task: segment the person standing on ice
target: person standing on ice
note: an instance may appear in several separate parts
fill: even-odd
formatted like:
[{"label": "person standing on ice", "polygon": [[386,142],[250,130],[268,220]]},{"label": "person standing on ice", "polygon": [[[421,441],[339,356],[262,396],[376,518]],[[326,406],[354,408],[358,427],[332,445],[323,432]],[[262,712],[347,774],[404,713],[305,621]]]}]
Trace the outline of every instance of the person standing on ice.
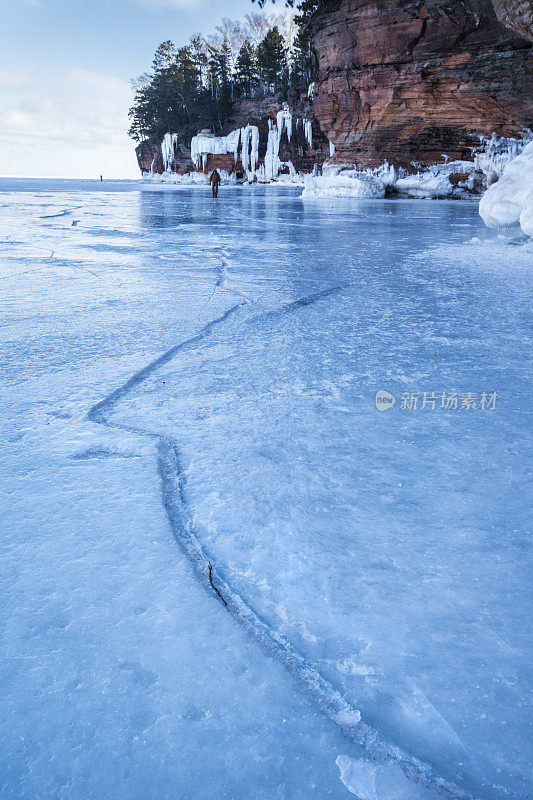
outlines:
[{"label": "person standing on ice", "polygon": [[210,177],[210,183],[212,187],[213,197],[217,197],[219,188],[221,181],[220,175],[216,169],[214,169]]}]

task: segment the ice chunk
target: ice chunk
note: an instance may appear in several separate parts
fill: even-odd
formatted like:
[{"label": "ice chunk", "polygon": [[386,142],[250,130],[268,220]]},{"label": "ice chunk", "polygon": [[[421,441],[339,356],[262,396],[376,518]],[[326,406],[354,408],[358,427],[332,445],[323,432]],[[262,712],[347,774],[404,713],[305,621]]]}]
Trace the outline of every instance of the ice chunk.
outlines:
[{"label": "ice chunk", "polygon": [[361,759],[356,759],[341,755],[335,760],[340,772],[340,779],[349,791],[361,800],[438,800],[436,794],[409,781],[399,766],[392,764],[380,764]]},{"label": "ice chunk", "polygon": [[373,176],[351,170],[337,175],[331,174],[319,176],[311,176],[305,179],[305,185],[302,197],[338,196],[349,197],[383,198],[385,193],[384,184],[378,179]]},{"label": "ice chunk", "polygon": [[530,142],[517,157],[508,163],[498,181],[490,186],[481,199],[479,207],[479,212],[486,225],[493,228],[511,225],[519,223],[523,232],[529,236],[533,236],[533,142]]}]

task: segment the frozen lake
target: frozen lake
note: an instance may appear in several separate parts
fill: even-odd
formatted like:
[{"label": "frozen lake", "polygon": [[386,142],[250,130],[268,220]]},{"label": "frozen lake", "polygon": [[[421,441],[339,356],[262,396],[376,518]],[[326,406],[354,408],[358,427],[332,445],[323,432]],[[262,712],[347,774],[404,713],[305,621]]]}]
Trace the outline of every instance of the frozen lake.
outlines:
[{"label": "frozen lake", "polygon": [[[443,201],[300,200],[298,189],[267,187],[223,188],[216,202],[205,189],[139,190],[139,184],[0,180],[1,538],[0,795],[6,798],[149,800],[344,800],[434,800],[438,797],[523,800],[531,791],[530,545],[527,493],[530,417],[528,309],[533,250],[518,237],[501,238],[484,227],[474,203]],[[378,390],[390,392],[396,403],[383,414],[375,409]]]}]

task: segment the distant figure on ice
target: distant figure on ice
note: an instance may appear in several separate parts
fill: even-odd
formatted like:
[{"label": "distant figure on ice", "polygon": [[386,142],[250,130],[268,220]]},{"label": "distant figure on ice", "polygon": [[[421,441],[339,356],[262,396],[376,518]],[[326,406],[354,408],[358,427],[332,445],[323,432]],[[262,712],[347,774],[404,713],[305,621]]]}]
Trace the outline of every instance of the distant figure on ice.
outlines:
[{"label": "distant figure on ice", "polygon": [[100,176],[100,180],[102,183],[103,179],[103,177],[101,174]]},{"label": "distant figure on ice", "polygon": [[214,169],[210,177],[210,183],[212,187],[213,197],[217,197],[219,188],[221,181],[220,175],[216,169]]}]

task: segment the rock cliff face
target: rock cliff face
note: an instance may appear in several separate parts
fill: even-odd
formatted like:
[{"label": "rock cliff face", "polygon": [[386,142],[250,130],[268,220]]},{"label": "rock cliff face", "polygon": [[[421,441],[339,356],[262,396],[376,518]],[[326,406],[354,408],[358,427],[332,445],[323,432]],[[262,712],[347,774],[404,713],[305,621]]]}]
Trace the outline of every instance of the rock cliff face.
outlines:
[{"label": "rock cliff face", "polygon": [[[360,166],[376,166],[386,160],[400,166],[408,166],[413,162],[427,164],[441,162],[443,153],[452,158],[469,158],[478,134],[514,135],[533,124],[531,45],[502,25],[490,0],[327,0],[313,19],[312,28],[315,48],[318,55],[320,75],[315,89],[313,111],[325,136],[336,145],[335,162],[353,162]],[[518,31],[527,23],[526,0],[494,0],[501,18]],[[518,14],[518,7],[524,6],[524,14]]]}]

